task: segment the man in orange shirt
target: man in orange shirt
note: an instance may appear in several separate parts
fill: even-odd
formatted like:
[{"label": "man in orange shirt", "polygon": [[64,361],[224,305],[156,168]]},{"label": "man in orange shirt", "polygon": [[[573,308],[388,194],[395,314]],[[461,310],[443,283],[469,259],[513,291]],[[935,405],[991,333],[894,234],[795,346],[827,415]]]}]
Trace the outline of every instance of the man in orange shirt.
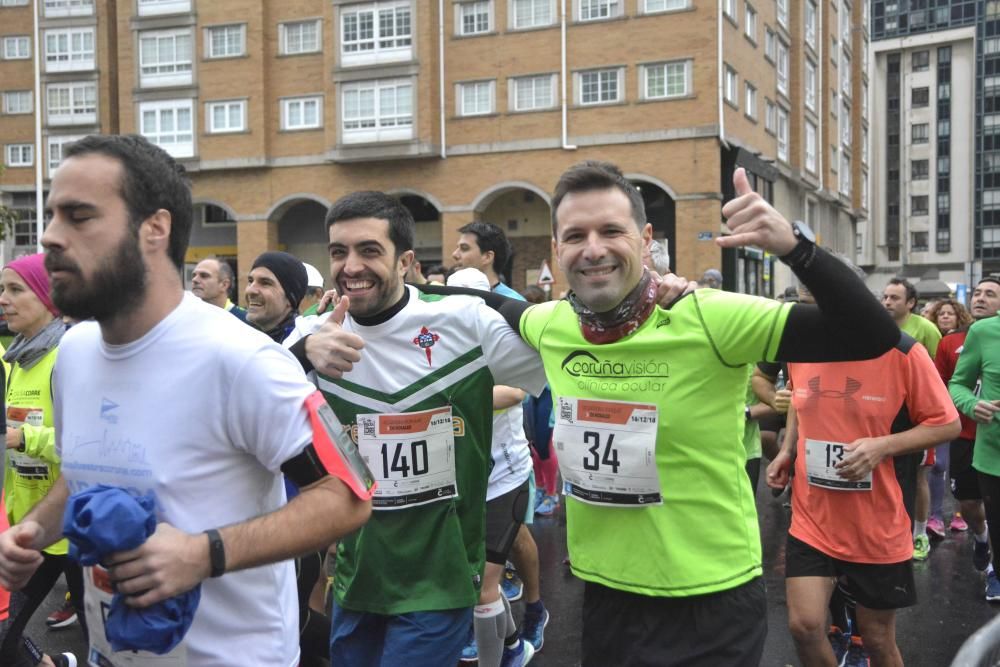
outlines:
[{"label": "man in orange shirt", "polygon": [[768,484],[782,489],[788,479],[794,446],[793,510],[786,551],[786,587],[790,629],[803,664],[835,667],[837,663],[827,636],[827,605],[838,578],[844,578],[857,601],[857,619],[872,665],[903,665],[895,639],[895,610],[916,603],[911,558],[913,550],[909,520],[894,471],[893,457],[927,448],[957,436],[959,429],[958,415],[926,349],[904,332],[897,347],[875,359],[861,362],[789,364],[797,433],[787,436],[782,450],[768,468]]}]

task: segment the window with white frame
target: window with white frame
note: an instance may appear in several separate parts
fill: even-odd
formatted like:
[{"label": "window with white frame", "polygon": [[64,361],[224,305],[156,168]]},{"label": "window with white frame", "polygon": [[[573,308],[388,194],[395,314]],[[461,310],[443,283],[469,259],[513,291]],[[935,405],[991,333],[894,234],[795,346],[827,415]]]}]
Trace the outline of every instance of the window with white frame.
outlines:
[{"label": "window with white frame", "polygon": [[246,26],[242,24],[213,26],[206,29],[206,57],[211,58],[223,58],[238,57],[244,55],[246,51],[245,44]]},{"label": "window with white frame", "polygon": [[736,0],[723,0],[723,11],[726,16],[732,20],[736,22]]},{"label": "window with white frame", "polygon": [[839,170],[839,157],[840,153],[838,147],[835,145],[830,145],[830,158],[829,165],[830,169],[833,173],[837,173]]},{"label": "window with white frame", "polygon": [[576,73],[577,103],[581,105],[594,105],[614,103],[621,100],[622,84],[622,71],[619,67],[614,69],[595,70]]},{"label": "window with white frame", "polygon": [[862,81],[861,102],[861,108],[862,118],[869,118],[868,85]]},{"label": "window with white frame", "polygon": [[757,119],[757,88],[748,82],[745,82],[745,104],[744,111],[747,116],[754,119]]},{"label": "window with white frame", "polygon": [[869,135],[868,128],[863,126],[862,129],[862,163],[867,166],[869,159]]},{"label": "window with white frame", "polygon": [[345,66],[364,65],[405,60],[413,58],[412,47],[413,38],[410,0],[397,1],[361,5],[348,5],[343,7],[340,14],[341,64]]},{"label": "window with white frame", "polygon": [[322,127],[322,98],[318,96],[310,96],[308,97],[288,98],[281,100],[281,129],[290,131],[315,129]]},{"label": "window with white frame", "polygon": [[192,83],[192,35],[190,29],[139,32],[140,86],[147,87],[183,85]]},{"label": "window with white frame", "polygon": [[216,134],[242,132],[246,130],[246,100],[229,100],[227,101],[210,102],[206,104],[206,124],[208,133]]},{"label": "window with white frame", "polygon": [[861,179],[862,190],[861,205],[862,209],[867,210],[869,205],[869,181],[867,172],[862,172]]},{"label": "window with white frame", "polygon": [[95,31],[94,27],[51,30],[46,30],[44,34],[45,56],[45,66],[46,72],[59,72],[89,70],[95,69]]},{"label": "window with white frame", "polygon": [[782,40],[777,40],[777,86],[778,90],[786,95],[788,94],[789,68],[789,47]]},{"label": "window with white frame", "polygon": [[789,118],[788,113],[784,108],[778,107],[776,112],[777,120],[777,137],[778,141],[777,154],[778,158],[786,162],[788,161],[789,136]]},{"label": "window with white frame", "polygon": [[171,14],[191,12],[191,4],[190,0],[138,0],[138,12],[139,16],[147,16]]},{"label": "window with white frame", "polygon": [[26,90],[24,91],[7,91],[3,92],[3,114],[29,114],[33,112],[32,95],[32,91]]},{"label": "window with white frame", "polygon": [[3,58],[7,60],[22,59],[27,59],[31,58],[30,36],[8,36],[3,38]]},{"label": "window with white frame", "polygon": [[777,129],[777,108],[771,100],[765,98],[765,129],[770,133],[775,134]]},{"label": "window with white frame", "polygon": [[492,29],[491,4],[490,0],[478,0],[471,2],[462,2],[456,5],[456,22],[457,33],[461,35],[472,35],[489,33]]},{"label": "window with white frame", "polygon": [[691,88],[691,60],[685,60],[662,63],[648,64],[641,67],[643,99],[660,99],[686,96],[690,94]]},{"label": "window with white frame", "polygon": [[840,12],[841,36],[841,40],[845,49],[850,50],[852,43],[852,25],[851,6],[846,2],[842,2]]},{"label": "window with white frame", "polygon": [[643,0],[642,9],[642,13],[653,13],[669,11],[676,11],[686,9],[690,6],[690,0]]},{"label": "window with white frame", "polygon": [[192,157],[194,153],[193,100],[188,99],[140,103],[139,107],[140,133],[151,142],[158,145],[175,158]]},{"label": "window with white frame", "polygon": [[773,62],[776,60],[777,48],[777,40],[776,35],[770,27],[765,26],[765,42],[764,40],[765,48],[765,57],[769,59]]},{"label": "window with white frame", "polygon": [[758,16],[757,12],[750,4],[746,4],[745,11],[744,34],[752,41],[756,44],[757,38],[757,30]]},{"label": "window with white frame", "polygon": [[846,147],[850,147],[852,144],[852,127],[850,106],[846,103],[844,103],[840,120],[841,126],[841,143]]},{"label": "window with white frame", "polygon": [[94,4],[93,0],[44,0],[43,9],[45,18],[51,18],[77,16],[90,16],[94,14]]},{"label": "window with white frame", "polygon": [[64,147],[70,143],[82,139],[82,135],[52,135],[47,138],[47,172],[50,177],[52,173],[60,164],[63,158]]},{"label": "window with white frame", "polygon": [[786,28],[788,27],[788,0],[776,0],[776,15],[779,23]]},{"label": "window with white frame", "polygon": [[279,27],[280,51],[281,55],[293,55],[320,52],[321,46],[321,23],[318,19],[283,23]]},{"label": "window with white frame", "polygon": [[495,109],[495,81],[485,81],[470,82],[457,84],[457,111],[459,116],[473,116],[491,114]]},{"label": "window with white frame", "polygon": [[511,78],[508,85],[512,99],[509,107],[514,111],[526,111],[555,108],[556,104],[556,95],[555,90],[557,77],[553,73],[535,76]]},{"label": "window with white frame", "polygon": [[31,144],[8,144],[6,147],[6,165],[9,167],[31,167],[34,163],[34,146]]},{"label": "window with white frame", "polygon": [[850,58],[846,53],[842,53],[842,61],[840,69],[841,87],[842,92],[845,97],[852,97],[852,91],[851,87],[852,83]]},{"label": "window with white frame", "polygon": [[0,7],[25,6],[29,4],[30,0],[0,0]]},{"label": "window with white frame", "polygon": [[341,85],[342,107],[341,119],[342,127],[341,139],[344,144],[408,140],[413,138],[414,110],[414,87],[411,79],[388,79],[345,84]]},{"label": "window with white frame", "polygon": [[815,65],[810,60],[806,59],[804,83],[805,89],[805,106],[812,111],[816,111],[816,98],[817,76],[817,70]]},{"label": "window with white frame", "polygon": [[577,0],[578,13],[577,17],[579,21],[587,21],[602,20],[616,17],[622,13],[623,0]]},{"label": "window with white frame", "polygon": [[805,168],[810,172],[815,174],[817,170],[816,150],[817,148],[817,127],[811,122],[806,120],[805,147]]},{"label": "window with white frame", "polygon": [[738,107],[738,73],[730,66],[726,64],[724,72],[724,100],[734,106]]},{"label": "window with white frame", "polygon": [[96,124],[97,120],[97,86],[95,82],[68,83],[50,84],[46,86],[46,113],[47,123],[52,126],[63,125]]},{"label": "window with white frame", "polygon": [[831,102],[830,109],[832,117],[835,119],[839,117],[839,96],[835,87],[831,91]]},{"label": "window with white frame", "polygon": [[804,18],[804,35],[806,44],[815,50],[817,46],[816,36],[817,34],[817,23],[818,9],[815,0],[807,0],[805,7]]},{"label": "window with white frame", "polygon": [[510,25],[512,29],[527,29],[553,25],[555,21],[555,0],[511,0],[510,9]]},{"label": "window with white frame", "polygon": [[851,164],[850,157],[842,152],[841,154],[839,175],[840,185],[840,193],[846,196],[850,196],[851,192]]}]

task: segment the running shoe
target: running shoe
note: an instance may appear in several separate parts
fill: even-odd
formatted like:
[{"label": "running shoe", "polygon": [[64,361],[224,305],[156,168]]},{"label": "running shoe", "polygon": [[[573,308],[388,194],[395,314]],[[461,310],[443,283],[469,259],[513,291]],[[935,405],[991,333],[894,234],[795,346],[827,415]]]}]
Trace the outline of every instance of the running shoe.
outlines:
[{"label": "running shoe", "polygon": [[988,542],[980,542],[974,539],[973,560],[973,565],[976,570],[982,572],[987,569],[991,561],[991,550]]},{"label": "running shoe", "polygon": [[533,507],[538,508],[541,504],[545,497],[545,492],[543,488],[538,488],[535,492],[534,503]]},{"label": "running shoe", "polygon": [[946,536],[945,527],[942,520],[937,517],[930,517],[927,522],[926,531],[929,534],[942,539]]},{"label": "running shoe", "polygon": [[478,662],[478,649],[474,632],[474,626],[470,624],[467,644],[463,649],[460,658],[460,662]]},{"label": "running shoe", "polygon": [[63,653],[57,656],[49,656],[55,666],[56,667],[78,667],[78,662],[75,655],[67,652],[68,653]]},{"label": "running shoe", "polygon": [[500,664],[503,667],[522,667],[530,662],[534,654],[534,649],[531,644],[519,638],[517,644],[513,647],[505,647]]},{"label": "running shoe", "polygon": [[536,653],[542,650],[544,642],[544,631],[550,619],[550,613],[542,606],[540,611],[532,611],[530,604],[526,609],[522,620],[521,635],[523,639],[531,645]]},{"label": "running shoe", "polygon": [[861,638],[852,636],[846,652],[842,660],[838,663],[840,667],[869,667],[870,663],[868,655],[864,648]]},{"label": "running shoe", "polygon": [[828,634],[828,638],[834,653],[837,664],[840,665],[844,658],[850,645],[850,635],[845,633],[837,626],[831,625]]},{"label": "running shoe", "polygon": [[985,599],[988,601],[1000,601],[1000,581],[995,572],[990,572],[987,576],[986,580],[985,595]]},{"label": "running shoe", "polygon": [[46,619],[46,624],[49,628],[56,629],[66,628],[76,622],[78,618],[76,609],[72,603],[67,598],[62,606],[50,614]]},{"label": "running shoe", "polygon": [[546,495],[539,504],[536,504],[535,515],[548,516],[554,513],[559,504],[559,500],[557,496],[552,496]]},{"label": "running shoe", "polygon": [[960,513],[955,513],[950,523],[950,530],[954,532],[962,532],[968,530],[968,525]]},{"label": "running shoe", "polygon": [[926,561],[930,554],[930,541],[926,534],[919,535],[914,539],[913,560],[920,561]]},{"label": "running shoe", "polygon": [[524,583],[517,574],[511,563],[507,562],[505,568],[503,578],[501,584],[503,596],[510,602],[514,602],[521,599],[523,596]]}]

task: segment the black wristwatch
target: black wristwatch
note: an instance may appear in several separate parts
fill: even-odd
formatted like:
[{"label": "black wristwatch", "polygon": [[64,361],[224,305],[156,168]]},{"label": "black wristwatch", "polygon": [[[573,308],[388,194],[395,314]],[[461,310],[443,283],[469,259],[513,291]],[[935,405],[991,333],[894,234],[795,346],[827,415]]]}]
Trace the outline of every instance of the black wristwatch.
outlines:
[{"label": "black wristwatch", "polygon": [[226,565],[225,548],[219,531],[214,528],[204,531],[209,540],[209,549],[211,570],[210,577],[215,578],[222,576],[225,572]]},{"label": "black wristwatch", "polygon": [[808,267],[812,260],[815,254],[816,246],[815,242],[816,238],[814,232],[804,223],[799,221],[795,221],[791,223],[793,234],[798,242],[794,248],[787,254],[779,257],[780,261],[787,265],[793,269],[801,267]]},{"label": "black wristwatch", "polygon": [[749,405],[745,405],[745,419],[746,421],[750,421],[752,417],[751,416],[751,408]]}]

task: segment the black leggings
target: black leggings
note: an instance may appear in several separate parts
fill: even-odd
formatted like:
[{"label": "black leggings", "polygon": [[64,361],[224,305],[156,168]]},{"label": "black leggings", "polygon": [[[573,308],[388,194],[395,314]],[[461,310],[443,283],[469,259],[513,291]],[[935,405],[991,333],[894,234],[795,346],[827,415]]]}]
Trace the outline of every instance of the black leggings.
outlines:
[{"label": "black leggings", "polygon": [[313,588],[322,573],[323,552],[314,552],[296,560],[297,580],[297,589],[299,606],[300,644],[301,657],[299,667],[319,667],[329,660],[331,625],[330,618],[323,613],[310,608],[308,603]]},{"label": "black leggings", "polygon": [[[77,575],[74,577],[67,568],[68,559],[67,555],[54,555],[43,552],[43,562],[22,590],[10,592],[9,618],[4,624],[4,635],[0,650],[0,665],[18,665],[19,656],[22,656],[22,635],[31,617],[50,592],[60,576],[65,571],[73,600],[83,601],[82,580],[79,567],[75,568]],[[77,614],[82,624],[82,603]]]},{"label": "black leggings", "polygon": [[981,494],[984,504],[990,540],[992,547],[994,569],[1000,577],[1000,557],[997,552],[1000,548],[1000,477],[977,471]]}]

